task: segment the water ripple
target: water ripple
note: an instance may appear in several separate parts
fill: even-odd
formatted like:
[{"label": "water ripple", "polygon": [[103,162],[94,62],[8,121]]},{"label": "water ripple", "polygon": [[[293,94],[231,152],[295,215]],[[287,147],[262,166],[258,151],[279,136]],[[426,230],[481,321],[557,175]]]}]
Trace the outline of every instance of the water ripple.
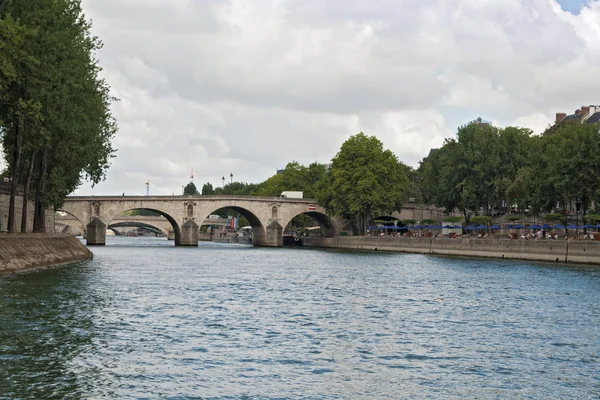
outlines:
[{"label": "water ripple", "polygon": [[395,398],[494,399],[599,398],[600,392],[600,277],[599,271],[513,262],[446,259],[416,255],[265,249],[202,243],[198,249],[176,248],[167,240],[135,238],[110,238],[108,247],[95,249],[95,260],[81,265],[0,278],[0,399],[24,398],[302,399]]}]

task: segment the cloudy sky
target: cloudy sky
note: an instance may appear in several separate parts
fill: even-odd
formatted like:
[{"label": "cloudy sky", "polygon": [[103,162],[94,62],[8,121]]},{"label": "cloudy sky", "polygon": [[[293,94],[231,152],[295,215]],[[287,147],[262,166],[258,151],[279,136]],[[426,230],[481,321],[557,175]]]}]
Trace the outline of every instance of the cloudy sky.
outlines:
[{"label": "cloudy sky", "polygon": [[106,44],[98,56],[106,77],[120,101],[113,109],[121,127],[114,144],[118,151],[106,181],[93,189],[85,184],[76,194],[143,194],[149,178],[153,194],[178,194],[189,179],[190,169],[199,171],[194,181],[200,187],[205,181],[220,186],[222,176],[248,182],[261,182],[292,159],[307,164],[314,161],[328,162],[348,137],[361,131],[378,137],[407,164],[414,165],[456,131],[456,127],[480,116],[501,126],[521,125],[540,133],[553,119],[556,111],[572,112],[581,105],[600,103],[600,0],[224,0],[83,0],[84,10],[93,21],[93,30]]}]

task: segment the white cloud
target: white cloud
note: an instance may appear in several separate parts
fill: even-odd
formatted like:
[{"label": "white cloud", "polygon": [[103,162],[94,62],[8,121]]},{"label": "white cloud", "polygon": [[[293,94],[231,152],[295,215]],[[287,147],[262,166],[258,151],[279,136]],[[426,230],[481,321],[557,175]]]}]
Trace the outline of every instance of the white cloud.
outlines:
[{"label": "white cloud", "polygon": [[527,128],[533,131],[534,134],[540,134],[544,132],[553,122],[554,124],[554,119],[549,115],[537,112],[529,115],[518,117],[509,125],[513,126],[517,126]]},{"label": "white cloud", "polygon": [[78,193],[144,193],[144,181],[151,179],[153,193],[179,193],[191,169],[198,170],[197,183],[209,181],[220,186],[221,177],[233,173],[236,180],[260,182],[291,160],[328,162],[346,138],[360,131],[377,136],[404,161],[412,166],[454,132],[455,127],[478,116],[506,125],[519,124],[540,131],[557,111],[572,110],[585,103],[598,104],[600,62],[600,1],[591,1],[577,16],[563,12],[555,0],[434,0],[420,3],[410,0],[379,0],[350,2],[339,0],[202,0],[83,0],[84,10],[94,21],[94,31],[106,44],[99,56],[115,95],[123,100],[113,106],[121,128],[114,145],[120,149],[106,181],[93,190],[83,187]]}]

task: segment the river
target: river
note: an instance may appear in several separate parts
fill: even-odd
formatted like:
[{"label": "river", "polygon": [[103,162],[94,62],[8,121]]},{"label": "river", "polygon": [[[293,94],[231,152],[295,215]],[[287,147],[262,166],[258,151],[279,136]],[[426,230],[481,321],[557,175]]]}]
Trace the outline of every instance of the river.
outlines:
[{"label": "river", "polygon": [[0,277],[0,399],[158,398],[173,399],[421,399],[596,399],[600,397],[600,271],[587,268],[560,267],[521,262],[466,260],[415,255],[288,249],[264,249],[202,242],[198,248],[177,248],[164,239],[108,237],[106,247],[93,248],[95,260],[78,265]]}]

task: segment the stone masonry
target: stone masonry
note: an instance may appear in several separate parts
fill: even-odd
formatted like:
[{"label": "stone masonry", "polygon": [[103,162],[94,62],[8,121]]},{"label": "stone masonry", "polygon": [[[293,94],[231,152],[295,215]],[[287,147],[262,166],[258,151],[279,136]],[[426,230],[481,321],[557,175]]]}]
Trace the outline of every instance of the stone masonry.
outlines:
[{"label": "stone masonry", "polygon": [[145,209],[157,212],[167,219],[173,228],[175,244],[179,246],[197,246],[199,227],[207,217],[219,209],[227,207],[238,212],[248,220],[253,229],[254,245],[264,247],[281,247],[283,243],[282,231],[293,218],[301,214],[308,215],[318,222],[326,236],[335,236],[340,231],[341,221],[329,218],[322,207],[318,207],[315,200],[272,197],[234,196],[109,196],[95,197],[68,197],[60,211],[64,211],[77,219],[86,236],[88,245],[103,245],[105,241],[105,230],[116,217],[129,210]]}]

